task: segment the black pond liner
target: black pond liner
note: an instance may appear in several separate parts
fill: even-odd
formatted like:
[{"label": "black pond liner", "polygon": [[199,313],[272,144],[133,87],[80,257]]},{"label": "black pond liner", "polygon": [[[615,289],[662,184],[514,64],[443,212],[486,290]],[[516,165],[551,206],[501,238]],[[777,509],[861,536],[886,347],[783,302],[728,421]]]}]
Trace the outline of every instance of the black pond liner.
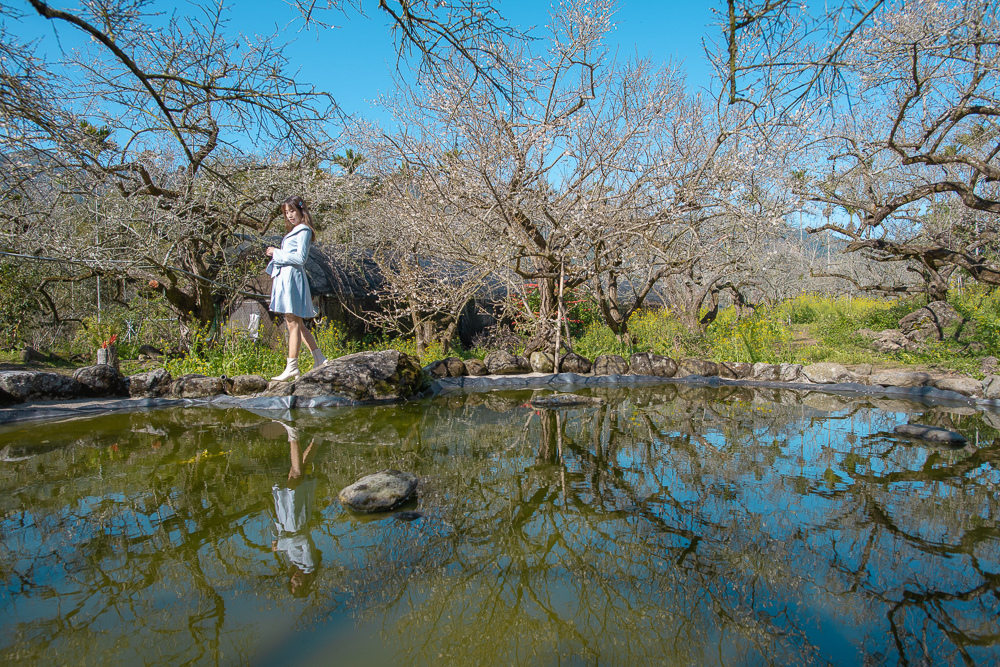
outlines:
[{"label": "black pond liner", "polygon": [[[639,375],[584,376],[570,373],[548,375],[472,376],[438,379],[414,399],[459,393],[477,393],[498,390],[547,389],[571,392],[575,390],[592,387],[646,387],[662,385],[680,385],[710,387],[747,387],[833,394],[848,397],[866,398],[875,397],[899,398],[930,406],[969,407],[1000,413],[1000,400],[972,398],[956,392],[929,387],[887,387],[854,383],[820,384],[728,379],[693,375],[679,378]],[[221,395],[213,397],[193,399],[153,398],[119,399],[84,399],[20,404],[0,410],[0,425],[31,421],[52,421],[90,415],[175,407],[209,406],[226,408],[239,407],[269,418],[288,419],[292,409],[315,409],[389,403],[400,401],[378,401],[360,402],[336,396],[299,397],[293,395],[269,397],[241,397]]]}]

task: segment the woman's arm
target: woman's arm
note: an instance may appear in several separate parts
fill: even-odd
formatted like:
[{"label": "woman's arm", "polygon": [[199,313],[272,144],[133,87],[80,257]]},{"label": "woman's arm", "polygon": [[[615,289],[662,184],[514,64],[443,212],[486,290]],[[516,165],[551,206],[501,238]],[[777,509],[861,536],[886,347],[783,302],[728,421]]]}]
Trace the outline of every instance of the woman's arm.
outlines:
[{"label": "woman's arm", "polygon": [[307,227],[296,229],[284,239],[280,249],[274,249],[271,255],[274,262],[279,265],[288,265],[303,266],[308,256],[309,244],[311,237],[311,230]]}]

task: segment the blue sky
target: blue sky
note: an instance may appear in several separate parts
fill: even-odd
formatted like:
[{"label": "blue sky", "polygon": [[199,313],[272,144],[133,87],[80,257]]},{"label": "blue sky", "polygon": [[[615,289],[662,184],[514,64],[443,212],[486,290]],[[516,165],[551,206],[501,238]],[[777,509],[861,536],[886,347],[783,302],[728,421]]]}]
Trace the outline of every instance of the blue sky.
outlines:
[{"label": "blue sky", "polygon": [[[328,16],[341,27],[320,32],[299,30],[301,23],[288,23],[294,15],[281,0],[240,0],[231,4],[230,27],[244,33],[270,34],[277,29],[286,31],[291,44],[288,51],[293,70],[299,70],[299,78],[331,93],[346,112],[376,118],[381,117],[370,101],[392,88],[392,72],[395,67],[395,53],[388,31],[388,23],[373,0],[364,0],[369,13],[367,17],[353,13]],[[710,71],[704,57],[702,39],[719,32],[708,25],[713,21],[711,7],[721,7],[723,3],[710,0],[679,2],[671,0],[622,0],[615,16],[616,28],[607,43],[622,56],[648,56],[659,62],[670,60],[683,63],[691,87],[704,87],[709,85]],[[42,38],[42,48],[52,60],[59,58],[59,47],[70,49],[86,43],[66,24],[59,27],[59,42],[54,40],[52,23],[30,14],[25,20],[11,26],[25,39]],[[529,0],[501,0],[494,5],[514,25],[525,29],[535,26],[537,34],[544,30],[550,7],[548,3]],[[175,3],[163,3],[163,11],[171,11]],[[72,8],[70,3],[52,2],[57,7]],[[177,3],[178,11],[184,11],[185,4]]]}]

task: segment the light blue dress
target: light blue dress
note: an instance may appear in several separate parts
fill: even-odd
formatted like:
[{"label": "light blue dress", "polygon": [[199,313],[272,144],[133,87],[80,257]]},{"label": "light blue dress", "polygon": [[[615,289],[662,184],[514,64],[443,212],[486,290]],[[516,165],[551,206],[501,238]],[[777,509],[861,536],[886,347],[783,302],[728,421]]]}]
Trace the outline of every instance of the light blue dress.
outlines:
[{"label": "light blue dress", "polygon": [[281,248],[274,251],[266,270],[272,278],[272,291],[269,309],[276,313],[293,314],[303,318],[310,318],[317,315],[312,303],[310,287],[304,268],[312,238],[312,232],[308,225],[300,224],[285,235],[281,244]]}]

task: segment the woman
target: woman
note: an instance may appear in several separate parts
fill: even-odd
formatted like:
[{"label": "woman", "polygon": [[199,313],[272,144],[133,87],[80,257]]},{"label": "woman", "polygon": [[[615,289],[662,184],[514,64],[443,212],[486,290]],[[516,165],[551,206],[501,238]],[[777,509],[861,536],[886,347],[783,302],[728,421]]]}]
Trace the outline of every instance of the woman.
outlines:
[{"label": "woman", "polygon": [[323,365],[327,361],[312,335],[305,326],[303,319],[314,317],[316,313],[312,305],[310,288],[304,268],[314,232],[311,216],[305,203],[300,196],[292,196],[282,203],[286,232],[280,248],[268,247],[265,254],[272,258],[266,269],[272,280],[272,294],[269,308],[272,312],[284,314],[289,334],[289,344],[286,369],[272,380],[291,381],[299,377],[298,356],[302,341],[313,355],[315,368]]}]

